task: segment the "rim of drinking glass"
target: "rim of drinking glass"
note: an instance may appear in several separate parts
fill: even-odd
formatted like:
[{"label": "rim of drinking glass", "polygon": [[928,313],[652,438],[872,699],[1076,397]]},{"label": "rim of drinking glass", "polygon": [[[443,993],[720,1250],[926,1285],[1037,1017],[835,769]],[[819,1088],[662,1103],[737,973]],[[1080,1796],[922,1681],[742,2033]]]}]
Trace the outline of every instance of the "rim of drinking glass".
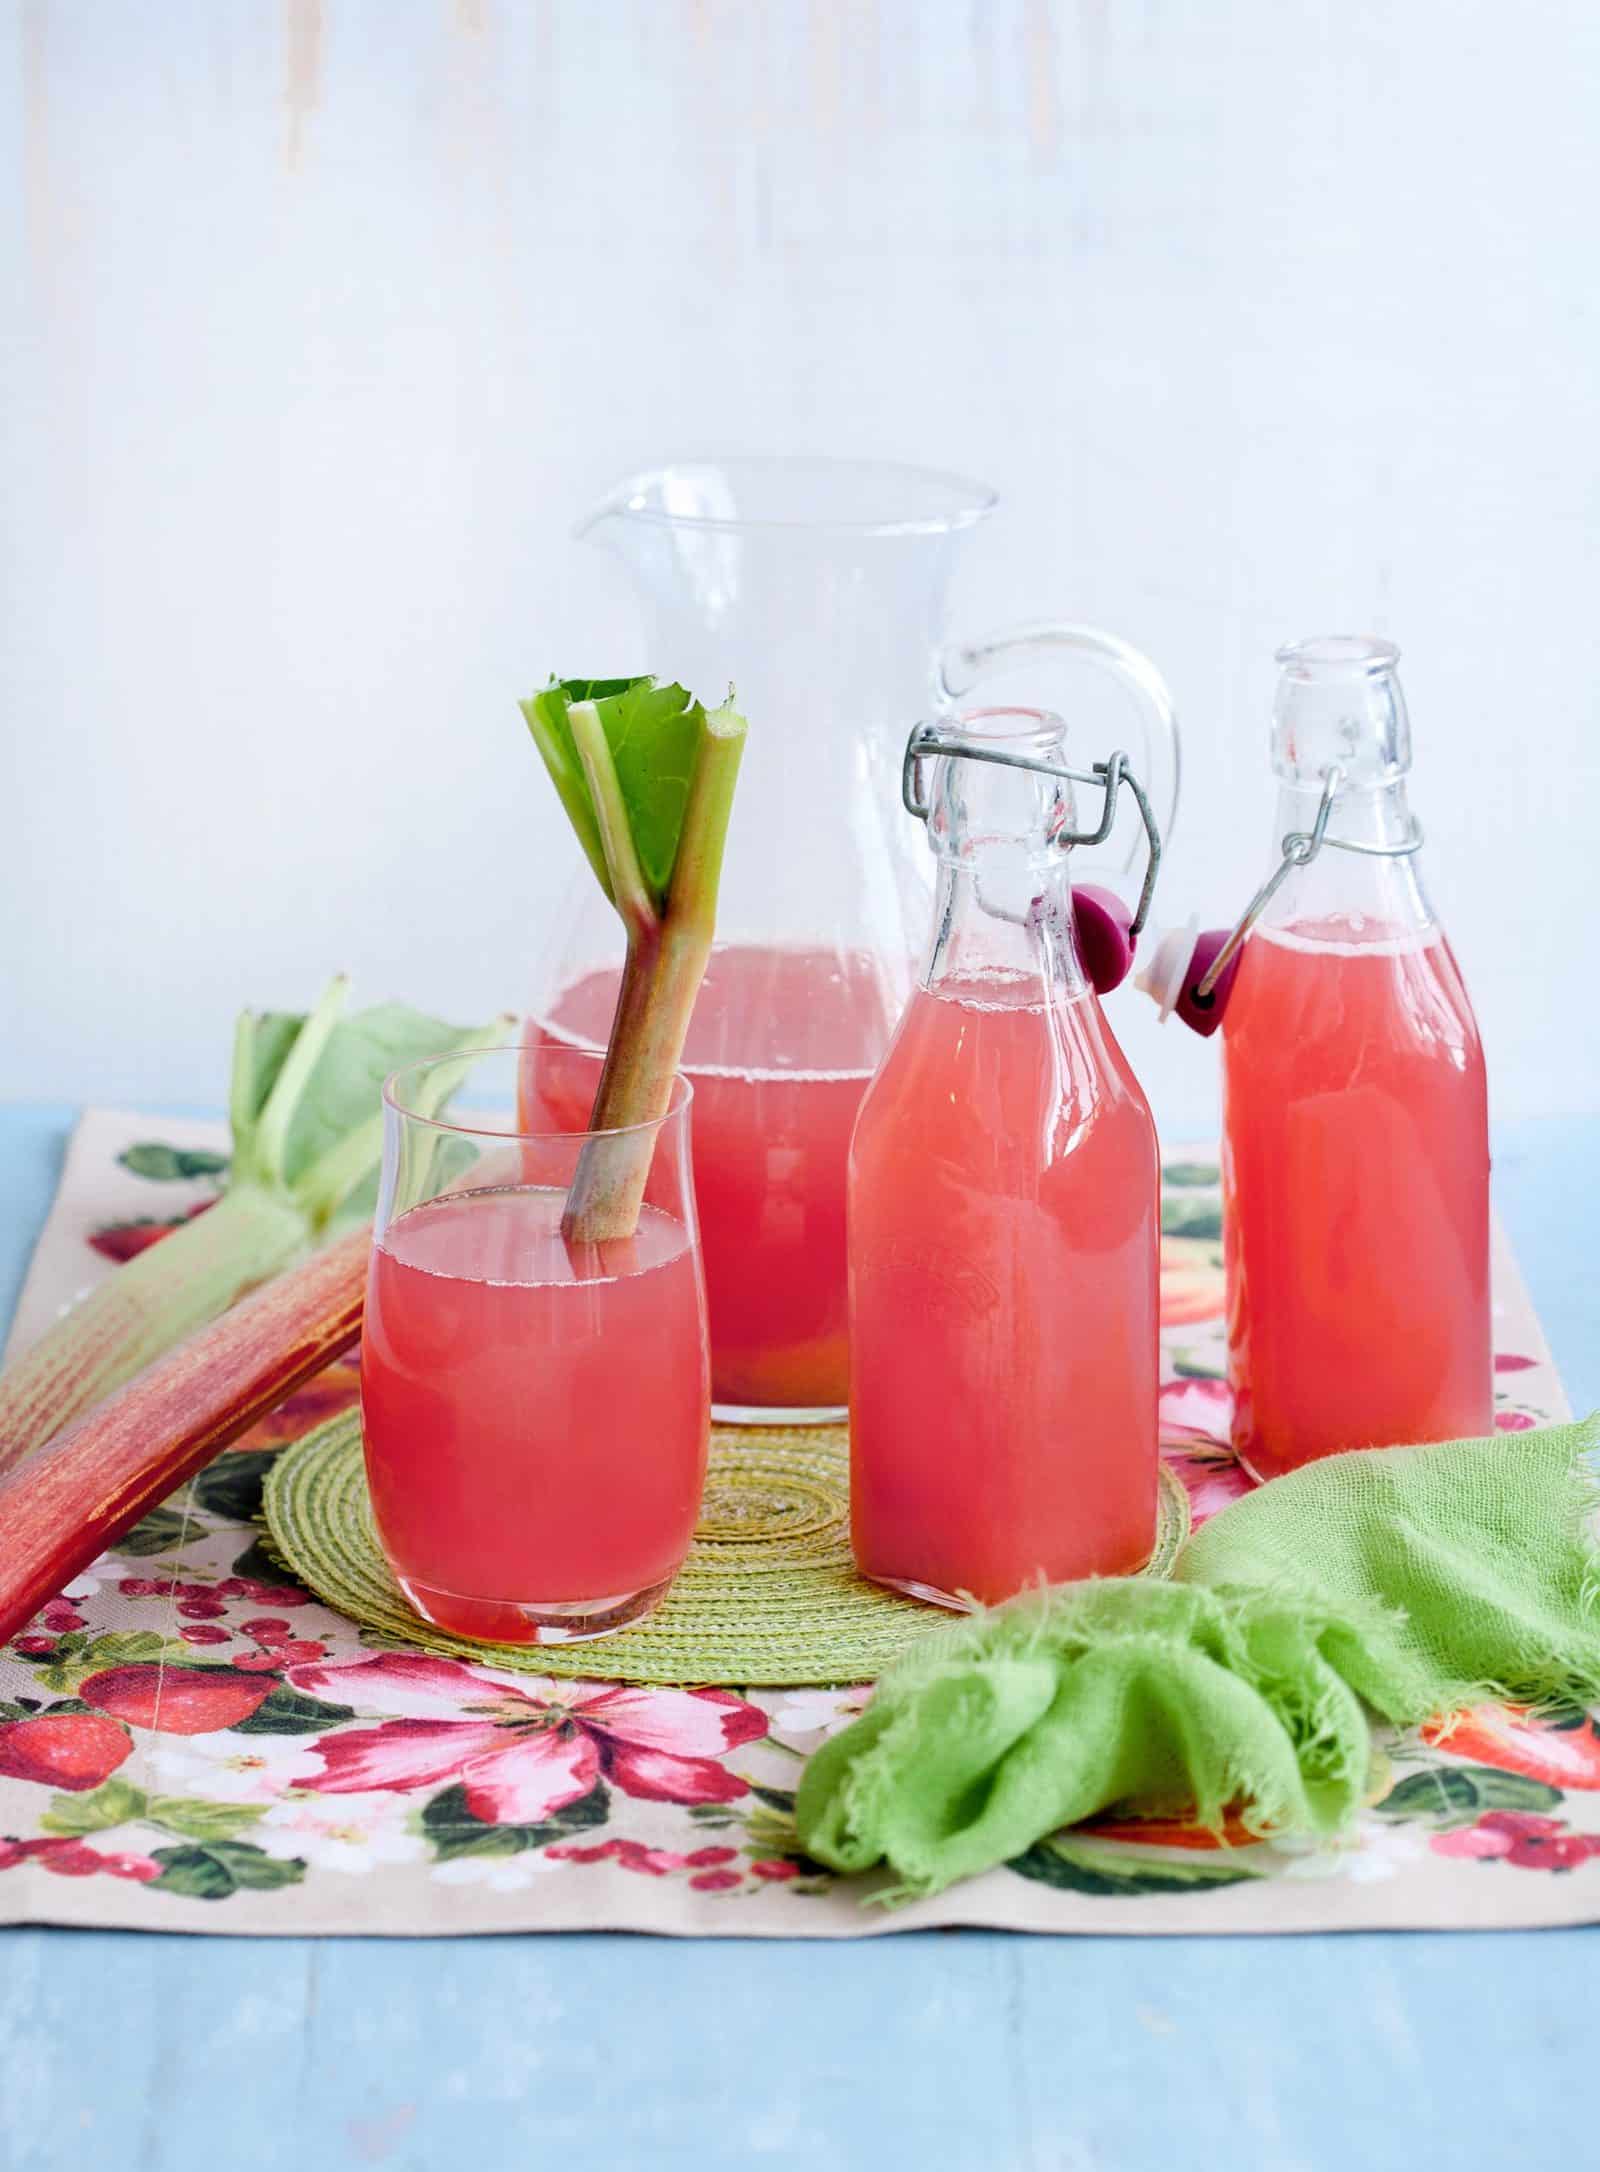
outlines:
[{"label": "rim of drinking glass", "polygon": [[[992,487],[955,471],[865,457],[763,454],[743,455],[702,455],[669,459],[630,477],[616,488],[600,511],[581,524],[580,534],[609,514],[654,525],[730,533],[755,529],[857,534],[866,536],[937,535],[961,531],[987,517],[999,502],[999,493]],[[838,475],[877,473],[890,485],[919,483],[947,490],[957,502],[949,512],[875,519],[825,515],[820,517],[728,516],[671,512],[640,503],[645,487],[674,471],[698,468],[764,474],[818,470]]]},{"label": "rim of drinking glass", "polygon": [[[493,1128],[428,1114],[409,1107],[397,1096],[401,1083],[448,1065],[470,1064],[489,1055],[513,1059],[519,1064],[530,1051],[524,1046],[499,1044],[455,1051],[397,1068],[385,1078],[382,1089],[382,1104],[407,1122],[426,1126],[436,1131],[473,1138],[523,1142],[622,1137],[656,1132],[688,1111],[693,1099],[693,1084],[682,1070],[674,1072],[671,1104],[660,1117],[630,1125],[601,1128],[531,1127]],[[596,1069],[605,1061],[604,1052],[568,1047],[541,1046],[532,1051],[536,1059],[580,1063]]]}]

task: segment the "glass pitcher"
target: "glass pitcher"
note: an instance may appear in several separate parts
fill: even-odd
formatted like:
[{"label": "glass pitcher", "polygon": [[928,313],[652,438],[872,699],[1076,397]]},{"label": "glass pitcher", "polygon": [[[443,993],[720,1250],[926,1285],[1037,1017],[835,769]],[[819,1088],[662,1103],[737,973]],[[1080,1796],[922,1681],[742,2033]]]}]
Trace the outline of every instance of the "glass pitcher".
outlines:
[{"label": "glass pitcher", "polygon": [[[847,1397],[845,1184],[848,1145],[858,1106],[909,995],[929,913],[929,880],[903,836],[898,770],[908,728],[1007,668],[1063,650],[1100,666],[1125,686],[1140,714],[1135,760],[1165,834],[1176,800],[1179,755],[1170,697],[1153,665],[1119,639],[1080,625],[1034,624],[970,643],[943,643],[946,588],[959,542],[994,509],[995,493],[962,477],[878,462],[750,458],[672,465],[635,477],[611,494],[578,531],[622,557],[646,610],[639,665],[714,702],[732,685],[751,725],[723,872],[717,942],[683,1057],[694,1086],[696,1184],[707,1278],[717,1416],[757,1422],[838,1418]],[[604,1045],[621,969],[622,935],[614,914],[588,878],[577,884],[568,940],[534,998],[529,1041]],[[1131,822],[1106,847],[1114,872],[1130,865],[1141,838]]]}]

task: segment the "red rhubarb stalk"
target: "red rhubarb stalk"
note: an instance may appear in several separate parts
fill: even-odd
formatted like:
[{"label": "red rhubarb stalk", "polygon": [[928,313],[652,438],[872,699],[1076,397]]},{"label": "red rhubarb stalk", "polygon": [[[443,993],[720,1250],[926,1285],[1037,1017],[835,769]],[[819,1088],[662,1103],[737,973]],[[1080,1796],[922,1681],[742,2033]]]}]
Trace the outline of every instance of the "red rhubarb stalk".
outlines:
[{"label": "red rhubarb stalk", "polygon": [[371,1234],[363,1227],[287,1271],[164,1355],[0,1479],[0,1644],[150,1510],[287,1395],[354,1343],[359,1333]]}]

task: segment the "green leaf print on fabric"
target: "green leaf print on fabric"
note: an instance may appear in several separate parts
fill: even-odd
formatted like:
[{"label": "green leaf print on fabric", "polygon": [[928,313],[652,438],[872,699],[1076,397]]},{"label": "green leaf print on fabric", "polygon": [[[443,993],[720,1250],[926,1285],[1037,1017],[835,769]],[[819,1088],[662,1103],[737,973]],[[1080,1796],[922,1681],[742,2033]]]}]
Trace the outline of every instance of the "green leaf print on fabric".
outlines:
[{"label": "green leaf print on fabric", "polygon": [[354,1707],[317,1699],[279,1683],[253,1713],[233,1725],[235,1733],[292,1735],[316,1733],[341,1724],[355,1717]]},{"label": "green leaf print on fabric", "polygon": [[39,1820],[40,1828],[51,1833],[78,1837],[106,1830],[145,1815],[146,1799],[141,1790],[120,1779],[110,1779],[88,1794],[57,1794],[52,1796],[49,1808]]},{"label": "green leaf print on fabric", "polygon": [[1145,1862],[1135,1855],[1053,1834],[1006,1865],[1020,1875],[1054,1887],[1101,1897],[1196,1891],[1235,1885],[1260,1876],[1261,1872],[1225,1857],[1191,1863],[1167,1860]]},{"label": "green leaf print on fabric", "polygon": [[208,1149],[178,1148],[162,1142],[146,1141],[132,1144],[116,1157],[121,1166],[134,1175],[156,1181],[188,1180],[223,1174],[228,1169],[228,1156]]},{"label": "green leaf print on fabric", "polygon": [[244,1523],[252,1523],[260,1513],[264,1480],[278,1453],[277,1449],[260,1450],[238,1450],[225,1453],[194,1480],[194,1499],[208,1512]]},{"label": "green leaf print on fabric", "polygon": [[1176,1378],[1182,1380],[1209,1380],[1222,1381],[1226,1379],[1226,1369],[1221,1365],[1194,1359],[1180,1353],[1173,1358],[1173,1371]]},{"label": "green leaf print on fabric", "polygon": [[153,1630],[111,1631],[92,1636],[85,1631],[68,1631],[57,1637],[48,1653],[28,1657],[36,1688],[69,1699],[85,1680],[103,1670],[133,1663],[173,1659],[182,1661],[190,1657],[186,1644],[170,1641]]},{"label": "green leaf print on fabric", "polygon": [[258,1538],[231,1561],[232,1576],[253,1580],[268,1585],[285,1587],[296,1592],[304,1592],[308,1589],[297,1577],[270,1553]]},{"label": "green leaf print on fabric", "polygon": [[1222,1231],[1222,1218],[1220,1202],[1210,1196],[1190,1198],[1162,1198],[1160,1223],[1162,1235],[1206,1239],[1220,1238]]},{"label": "green leaf print on fabric", "polygon": [[118,1542],[118,1552],[131,1557],[146,1557],[176,1550],[182,1545],[204,1535],[193,1518],[169,1507],[162,1507],[151,1511]]},{"label": "green leaf print on fabric", "polygon": [[796,1795],[794,1790],[782,1788],[751,1782],[749,1792],[758,1802],[776,1810],[792,1814],[795,1807]]},{"label": "green leaf print on fabric", "polygon": [[302,1882],[307,1868],[303,1858],[277,1859],[259,1848],[238,1842],[218,1840],[207,1844],[163,1848],[153,1851],[153,1859],[162,1865],[161,1875],[152,1883],[155,1889],[213,1902],[229,1898],[236,1890],[268,1890]]},{"label": "green leaf print on fabric", "polygon": [[489,1824],[475,1817],[466,1805],[466,1787],[458,1782],[432,1798],[422,1812],[421,1829],[432,1844],[438,1862],[468,1855],[508,1856],[555,1841],[606,1823],[610,1810],[609,1792],[600,1782],[587,1795],[555,1812],[551,1818],[533,1825]]},{"label": "green leaf print on fabric", "polygon": [[151,1799],[144,1814],[152,1821],[181,1836],[207,1844],[236,1839],[265,1816],[267,1804],[207,1801],[189,1797],[164,1796]]},{"label": "green leaf print on fabric", "polygon": [[1563,1801],[1560,1789],[1521,1774],[1483,1766],[1435,1767],[1406,1776],[1375,1807],[1376,1815],[1397,1820],[1425,1819],[1441,1828],[1470,1824],[1485,1810],[1543,1811]]}]

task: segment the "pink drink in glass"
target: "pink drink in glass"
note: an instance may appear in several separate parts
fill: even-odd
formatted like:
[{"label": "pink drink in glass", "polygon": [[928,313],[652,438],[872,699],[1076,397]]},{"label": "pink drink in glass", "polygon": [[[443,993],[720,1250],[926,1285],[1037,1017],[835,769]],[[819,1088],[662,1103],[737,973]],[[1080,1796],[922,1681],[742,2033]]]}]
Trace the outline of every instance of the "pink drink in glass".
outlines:
[{"label": "pink drink in glass", "polygon": [[674,1215],[647,1204],[633,1239],[572,1248],[561,1237],[562,1190],[514,1186],[444,1194],[391,1220],[373,1249],[362,1345],[362,1403],[369,1485],[382,1546],[408,1598],[427,1619],[465,1635],[505,1641],[533,1641],[537,1619],[579,1610],[588,1633],[643,1613],[683,1562],[696,1520],[708,1445],[708,1387],[698,1267],[690,1231]]},{"label": "pink drink in glass", "polygon": [[1035,975],[951,976],[916,994],[862,1107],[852,1148],[850,1185],[852,1513],[856,1563],[870,1579],[943,1602],[1000,1601],[1032,1583],[1133,1572],[1149,1557],[1155,1532],[1157,1472],[1157,1153],[1149,1109],[1089,987],[1043,1003]]},{"label": "pink drink in glass", "polygon": [[1231,1374],[1236,1398],[1235,1447],[1256,1474],[1266,1478],[1336,1450],[1488,1434],[1493,1427],[1485,1065],[1473,1016],[1450,946],[1437,928],[1392,933],[1334,915],[1254,932],[1244,950],[1222,1028],[1226,1106],[1224,1168]]},{"label": "pink drink in glass", "polygon": [[[827,952],[734,945],[715,951],[696,1004],[682,1066],[694,1085],[694,1171],[710,1320],[713,1395],[720,1406],[820,1410],[845,1404],[847,1388],[845,1172],[852,1125],[889,1030],[881,975],[870,960]],[[558,996],[547,1019],[531,1022],[529,1046],[603,1046],[609,1032],[620,974],[610,969],[586,975]],[[587,1111],[562,1110],[562,1121],[587,1122]],[[524,1092],[526,1121],[543,1121]]]}]

